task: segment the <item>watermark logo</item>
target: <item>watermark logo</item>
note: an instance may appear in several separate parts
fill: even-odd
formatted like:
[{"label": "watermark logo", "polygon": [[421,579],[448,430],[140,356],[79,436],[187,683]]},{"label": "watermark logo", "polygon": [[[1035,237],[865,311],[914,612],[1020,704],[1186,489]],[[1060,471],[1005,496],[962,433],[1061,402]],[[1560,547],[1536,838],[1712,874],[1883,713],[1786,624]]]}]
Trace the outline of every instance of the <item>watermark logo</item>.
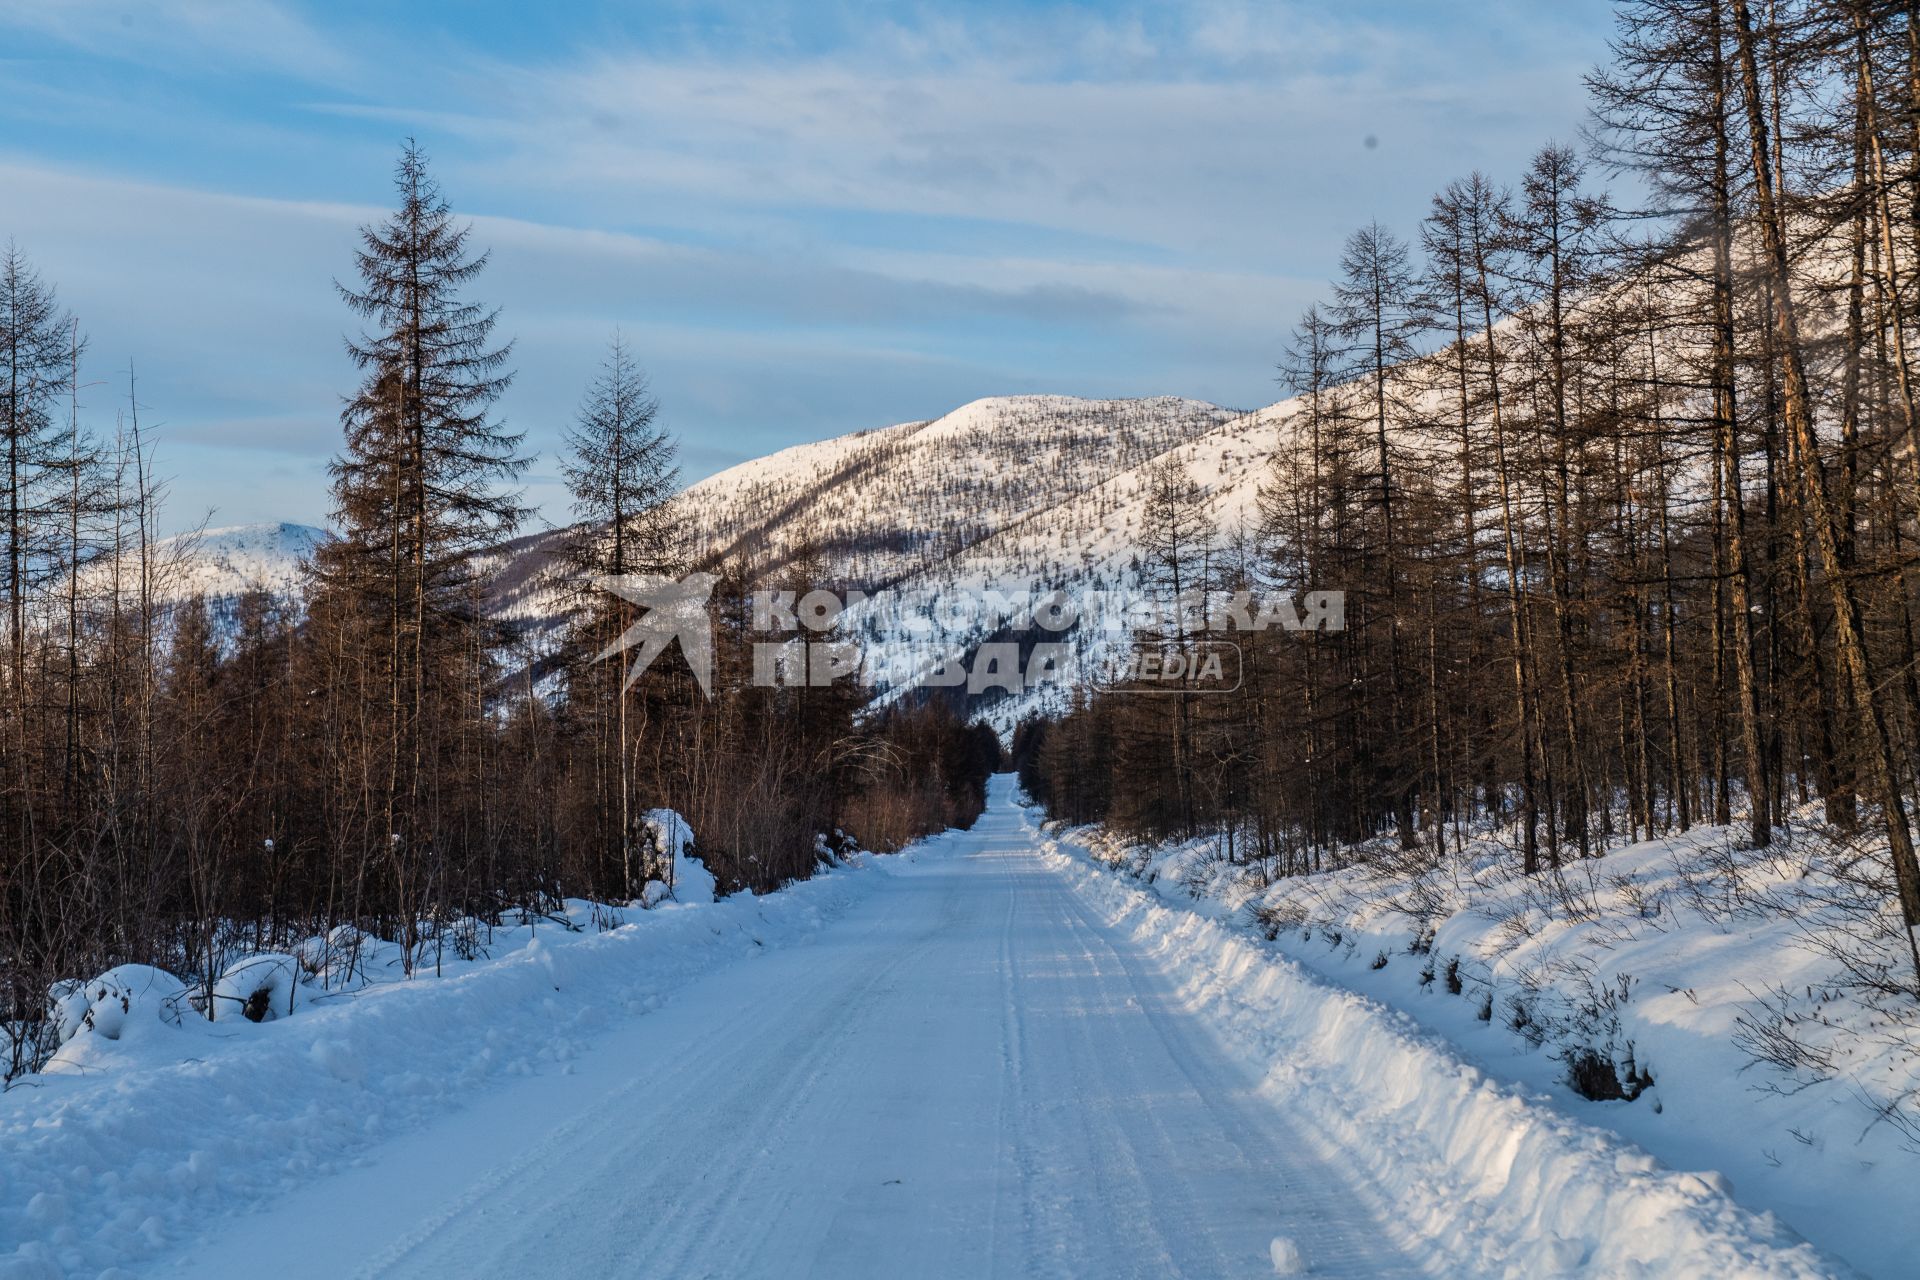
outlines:
[{"label": "watermark logo", "polygon": [[710,698],[714,655],[712,624],[708,602],[717,578],[710,573],[696,572],[677,580],[650,574],[609,575],[597,579],[597,585],[644,610],[640,618],[598,655],[597,661],[604,661],[636,649],[624,687],[629,689],[673,641],[678,641],[683,655],[704,695]]},{"label": "watermark logo", "polygon": [[[1242,647],[1222,634],[1345,630],[1345,593],[1319,590],[1301,595],[1190,591],[1169,599],[1135,591],[1036,591],[1028,584],[937,591],[760,590],[751,594],[748,625],[752,685],[764,687],[821,687],[852,679],[869,687],[964,689],[968,695],[1021,692],[1051,683],[1078,683],[1115,691],[1234,693],[1244,682]],[[715,630],[708,605],[716,576],[694,572],[679,580],[645,573],[596,578],[597,585],[642,608],[642,616],[598,656],[602,661],[633,652],[626,683],[629,688],[676,640],[702,692],[711,698]],[[865,645],[853,637],[879,637]]]},{"label": "watermark logo", "polygon": [[1222,640],[1162,640],[1135,642],[1118,651],[1108,663],[1098,684],[1107,691],[1183,693],[1233,693],[1243,685],[1243,653],[1238,643]]}]

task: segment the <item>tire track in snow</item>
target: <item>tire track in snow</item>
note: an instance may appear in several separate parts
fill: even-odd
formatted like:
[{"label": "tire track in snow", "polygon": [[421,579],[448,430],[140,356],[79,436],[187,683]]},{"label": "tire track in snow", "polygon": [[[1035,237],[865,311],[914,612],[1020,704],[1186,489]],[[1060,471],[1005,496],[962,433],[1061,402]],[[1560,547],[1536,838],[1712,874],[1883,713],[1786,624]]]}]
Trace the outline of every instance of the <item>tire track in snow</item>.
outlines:
[{"label": "tire track in snow", "polygon": [[[1194,1018],[1181,1010],[1171,977],[1156,958],[1103,927],[1080,895],[1064,885],[1064,898],[1086,933],[1102,942],[1125,973],[1137,1005],[1160,1033],[1160,1041],[1188,1091],[1202,1102],[1242,1169],[1251,1172],[1297,1165],[1297,1152],[1312,1151],[1320,1178],[1305,1178],[1296,1170],[1274,1189],[1274,1225],[1305,1245],[1316,1274],[1387,1278],[1430,1274],[1426,1269],[1392,1255],[1414,1257],[1425,1251],[1425,1243],[1399,1230],[1390,1207],[1371,1187],[1340,1169],[1338,1151],[1257,1095],[1258,1077],[1250,1068],[1242,1070],[1218,1037],[1207,1037],[1220,1051],[1204,1061],[1197,1053],[1189,1030]],[[1376,1248],[1376,1234],[1390,1241],[1390,1252]],[[1153,1115],[1164,1140],[1174,1140]]]}]

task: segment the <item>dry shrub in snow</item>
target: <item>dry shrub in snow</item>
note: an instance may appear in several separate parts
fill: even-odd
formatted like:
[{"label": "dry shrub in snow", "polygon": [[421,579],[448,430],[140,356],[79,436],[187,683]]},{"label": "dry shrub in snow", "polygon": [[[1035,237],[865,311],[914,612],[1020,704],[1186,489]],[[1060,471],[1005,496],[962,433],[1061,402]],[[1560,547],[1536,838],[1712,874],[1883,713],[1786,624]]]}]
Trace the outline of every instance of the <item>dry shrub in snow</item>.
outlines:
[{"label": "dry shrub in snow", "polygon": [[213,986],[208,1014],[211,1020],[220,1021],[241,1017],[256,1023],[275,1020],[293,1014],[301,969],[300,961],[290,954],[263,954],[244,958],[228,966]]}]

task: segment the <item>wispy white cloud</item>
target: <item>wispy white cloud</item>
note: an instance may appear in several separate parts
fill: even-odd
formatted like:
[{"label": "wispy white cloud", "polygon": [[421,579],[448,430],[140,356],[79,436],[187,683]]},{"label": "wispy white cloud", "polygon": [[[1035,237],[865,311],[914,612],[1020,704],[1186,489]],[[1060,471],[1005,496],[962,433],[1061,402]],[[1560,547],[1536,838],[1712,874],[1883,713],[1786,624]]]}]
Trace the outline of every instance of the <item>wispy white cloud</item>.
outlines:
[{"label": "wispy white cloud", "polygon": [[[1511,164],[1552,130],[1568,134],[1578,124],[1580,57],[1550,48],[1518,48],[1508,62],[1464,61],[1430,21],[1419,31],[1328,19],[1313,5],[1246,5],[1214,0],[1152,30],[1137,12],[1113,18],[935,19],[881,24],[830,56],[743,57],[731,52],[654,53],[603,47],[537,66],[480,59],[455,73],[471,109],[432,118],[470,157],[473,178],[573,196],[592,217],[687,218],[761,211],[772,224],[794,209],[995,220],[1142,242],[1210,261],[1329,260],[1328,245],[1365,216],[1415,216],[1430,189],[1474,164]],[[393,118],[421,118],[403,103]],[[1059,25],[1074,38],[1049,39]]]},{"label": "wispy white cloud", "polygon": [[[521,378],[502,407],[539,448],[551,449],[608,334],[617,323],[635,333],[657,366],[656,383],[678,427],[697,435],[796,425],[820,434],[933,412],[938,400],[999,376],[963,356],[968,327],[998,335],[1011,326],[1091,335],[1162,322],[1165,297],[1040,263],[977,278],[933,256],[836,263],[685,245],[645,236],[481,214],[471,221],[493,260],[478,289],[504,311],[503,336],[516,338]],[[340,341],[353,322],[332,294],[332,280],[349,272],[354,227],[383,215],[379,207],[222,194],[15,163],[0,163],[0,186],[9,192],[7,229],[54,281],[94,338],[92,411],[111,413],[131,357],[163,438],[191,447],[196,458],[223,449],[247,473],[263,453],[307,460],[307,491],[294,514],[311,520],[321,514],[321,462],[336,447],[339,396],[354,380]],[[289,501],[279,489],[235,489],[232,473],[196,468],[174,482],[185,511],[224,505],[227,518],[246,518],[252,504]],[[786,441],[776,433],[754,437],[767,449]],[[747,444],[711,456],[748,456]]]},{"label": "wispy white cloud", "polygon": [[1270,363],[1292,315],[1313,296],[1349,228],[1376,215],[1410,230],[1432,189],[1470,166],[1511,173],[1548,134],[1570,135],[1581,113],[1577,75],[1598,50],[1591,21],[1572,39],[1567,15],[1605,8],[1603,0],[1488,0],[1481,6],[1246,0],[1027,6],[672,0],[551,22],[534,52],[476,6],[453,25],[400,8],[374,18],[286,0],[162,0],[144,5],[0,0],[0,26],[56,51],[0,103],[12,136],[0,144],[0,235],[17,235],[86,320],[102,363],[138,357],[148,398],[190,463],[176,483],[184,509],[222,503],[222,519],[320,516],[340,393],[351,384],[331,278],[348,270],[353,225],[378,215],[393,141],[418,134],[451,196],[496,253],[480,294],[503,307],[521,375],[503,410],[550,448],[608,331],[620,323],[641,343],[695,469],[811,436],[934,414],[976,395],[1041,389],[1104,395],[1176,392],[1247,404],[1271,397]]},{"label": "wispy white cloud", "polygon": [[268,68],[315,81],[340,80],[357,64],[345,47],[293,6],[276,0],[140,0],[0,0],[0,28],[37,34],[87,54],[129,62],[195,69],[214,67]]}]

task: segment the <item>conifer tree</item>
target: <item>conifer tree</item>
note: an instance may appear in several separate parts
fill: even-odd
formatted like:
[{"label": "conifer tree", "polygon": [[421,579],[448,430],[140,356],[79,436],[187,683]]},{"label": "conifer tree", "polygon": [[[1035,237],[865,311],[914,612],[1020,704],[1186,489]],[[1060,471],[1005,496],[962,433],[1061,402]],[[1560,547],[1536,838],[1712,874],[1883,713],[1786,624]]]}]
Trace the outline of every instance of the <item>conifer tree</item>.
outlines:
[{"label": "conifer tree", "polygon": [[9,705],[15,719],[14,737],[25,732],[29,596],[44,582],[47,529],[43,518],[56,495],[58,469],[66,451],[56,406],[71,385],[78,352],[72,348],[72,319],[59,309],[53,288],[46,284],[11,240],[0,254],[0,454],[0,486],[4,486],[4,588],[7,608]]},{"label": "conifer tree", "polygon": [[657,423],[658,405],[624,341],[616,334],[565,439],[569,452],[560,465],[572,496],[576,522],[567,539],[566,558],[579,597],[570,645],[569,711],[576,725],[592,733],[590,776],[601,779],[594,825],[617,845],[623,897],[634,895],[638,808],[635,795],[634,697],[628,687],[625,655],[601,656],[635,620],[636,609],[625,596],[606,590],[603,579],[631,574],[672,574],[679,566],[680,555],[669,503],[677,483],[676,440]]},{"label": "conifer tree", "polygon": [[510,345],[492,345],[497,313],[462,295],[488,262],[469,248],[471,227],[457,224],[417,145],[408,141],[395,168],[399,208],[382,222],[361,228],[357,287],[338,286],[340,295],[369,328],[346,346],[365,378],[343,411],[344,449],[331,466],[338,538],[324,548],[317,562],[325,595],[315,612],[341,629],[348,659],[383,688],[384,714],[372,755],[375,773],[362,794],[368,831],[392,880],[409,966],[418,940],[414,923],[440,886],[452,814],[435,800],[452,779],[459,723],[484,713],[468,691],[486,682],[485,649],[473,642],[479,616],[471,557],[514,531],[523,515],[518,493],[507,487],[531,461],[518,453],[521,438],[491,417],[491,407],[508,385]]},{"label": "conifer tree", "polygon": [[1358,621],[1363,637],[1370,637],[1376,622],[1385,633],[1385,744],[1392,743],[1374,764],[1377,780],[1391,801],[1402,846],[1413,847],[1414,773],[1397,745],[1409,737],[1407,675],[1399,629],[1388,620],[1401,588],[1405,554],[1396,520],[1402,502],[1391,437],[1405,424],[1410,412],[1402,386],[1391,377],[1391,370],[1418,355],[1417,341],[1430,325],[1425,298],[1405,243],[1376,222],[1352,233],[1344,248],[1329,314],[1352,359],[1356,393],[1373,436],[1374,473],[1370,480],[1378,515],[1367,541],[1371,560],[1367,575],[1372,590],[1358,593]]}]

